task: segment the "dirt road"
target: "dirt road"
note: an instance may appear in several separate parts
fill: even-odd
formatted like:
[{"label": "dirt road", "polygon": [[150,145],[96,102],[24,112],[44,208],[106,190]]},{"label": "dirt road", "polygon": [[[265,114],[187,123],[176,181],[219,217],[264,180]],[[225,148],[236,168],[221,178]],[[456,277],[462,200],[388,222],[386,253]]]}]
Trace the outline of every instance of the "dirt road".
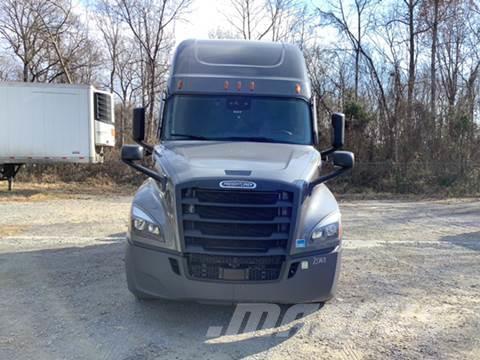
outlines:
[{"label": "dirt road", "polygon": [[[209,326],[228,326],[234,307],[181,303],[137,302],[126,289],[123,265],[123,247],[130,197],[116,195],[100,196],[78,195],[66,199],[2,200],[0,196],[0,359],[185,359],[189,358],[232,359],[247,357],[252,359],[277,358],[403,359],[408,358],[455,359],[479,359],[480,352],[480,200],[418,201],[359,201],[342,203],[345,236],[343,269],[336,298],[310,315],[281,327],[232,336],[206,337]],[[281,330],[295,329],[286,337],[271,336]]]}]

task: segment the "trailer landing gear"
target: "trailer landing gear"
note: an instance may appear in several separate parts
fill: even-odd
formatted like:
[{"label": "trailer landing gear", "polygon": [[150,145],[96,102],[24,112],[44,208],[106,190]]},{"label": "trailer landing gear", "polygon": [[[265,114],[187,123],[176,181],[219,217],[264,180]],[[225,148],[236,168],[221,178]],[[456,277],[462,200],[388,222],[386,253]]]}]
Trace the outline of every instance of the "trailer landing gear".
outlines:
[{"label": "trailer landing gear", "polygon": [[22,166],[24,164],[0,164],[0,181],[8,181],[8,191],[12,191],[12,185],[15,177]]}]

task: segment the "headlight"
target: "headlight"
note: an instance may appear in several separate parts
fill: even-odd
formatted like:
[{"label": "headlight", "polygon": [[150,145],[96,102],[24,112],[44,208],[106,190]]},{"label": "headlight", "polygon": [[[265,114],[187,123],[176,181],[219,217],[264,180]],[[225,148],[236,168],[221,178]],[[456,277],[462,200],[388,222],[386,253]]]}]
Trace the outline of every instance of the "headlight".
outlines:
[{"label": "headlight", "polygon": [[311,234],[310,241],[315,243],[319,243],[324,242],[331,240],[338,240],[341,236],[341,218],[339,212],[335,212],[325,218],[315,226]]},{"label": "headlight", "polygon": [[137,235],[139,241],[159,246],[166,242],[164,237],[160,228],[151,217],[141,209],[135,206],[132,206],[131,221],[132,233]]},{"label": "headlight", "polygon": [[310,230],[305,234],[305,238],[297,240],[295,252],[309,252],[332,248],[334,248],[340,243],[341,235],[341,217],[339,212],[337,211],[325,217]]}]

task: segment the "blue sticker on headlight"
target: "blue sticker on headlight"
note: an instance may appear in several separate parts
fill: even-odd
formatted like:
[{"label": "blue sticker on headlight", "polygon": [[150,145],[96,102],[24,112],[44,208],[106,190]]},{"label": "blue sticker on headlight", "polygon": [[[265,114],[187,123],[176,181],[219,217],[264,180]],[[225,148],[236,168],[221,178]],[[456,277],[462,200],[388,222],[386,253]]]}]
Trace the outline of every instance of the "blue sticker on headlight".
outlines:
[{"label": "blue sticker on headlight", "polygon": [[306,246],[306,240],[304,239],[296,239],[296,248],[305,248]]}]

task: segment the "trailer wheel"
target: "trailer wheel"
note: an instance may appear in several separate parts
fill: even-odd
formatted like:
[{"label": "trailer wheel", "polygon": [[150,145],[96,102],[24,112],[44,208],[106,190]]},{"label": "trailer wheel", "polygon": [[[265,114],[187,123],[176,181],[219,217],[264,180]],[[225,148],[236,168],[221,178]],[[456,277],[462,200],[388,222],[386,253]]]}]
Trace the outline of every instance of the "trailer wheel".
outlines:
[{"label": "trailer wheel", "polygon": [[21,168],[23,164],[12,164],[8,163],[10,164],[0,164],[0,181],[5,179],[8,183],[8,191],[12,191],[13,182],[18,172]]}]

